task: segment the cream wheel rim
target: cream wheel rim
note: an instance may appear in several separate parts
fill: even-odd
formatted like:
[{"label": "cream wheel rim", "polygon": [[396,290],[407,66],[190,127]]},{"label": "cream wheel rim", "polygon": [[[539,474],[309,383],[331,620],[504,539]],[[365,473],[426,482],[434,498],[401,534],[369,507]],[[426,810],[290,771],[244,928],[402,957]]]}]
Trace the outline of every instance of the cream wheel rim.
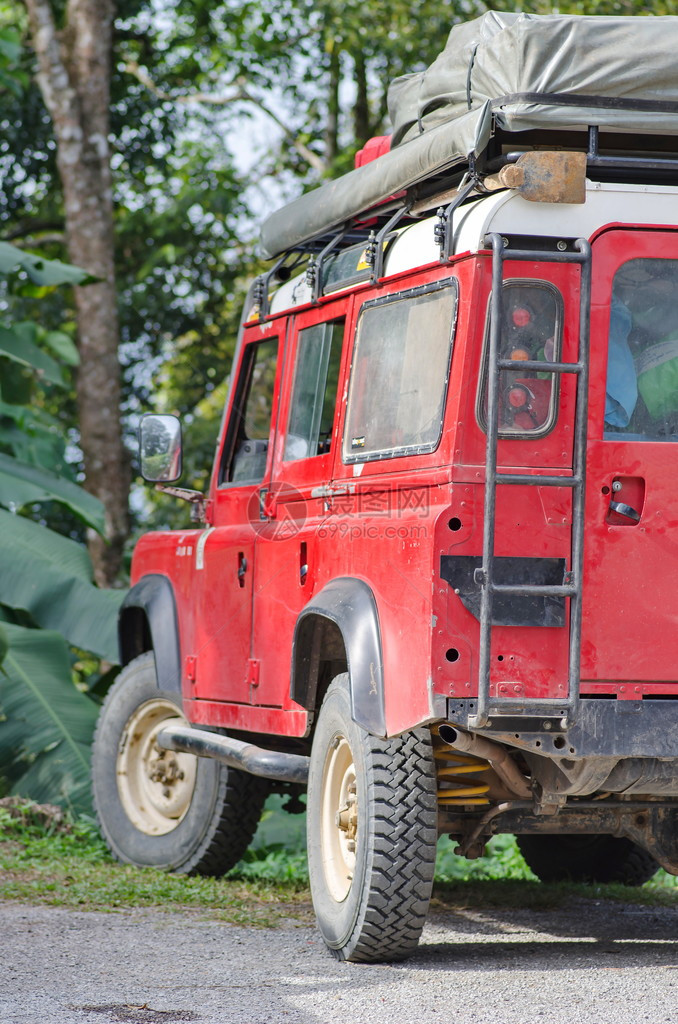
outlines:
[{"label": "cream wheel rim", "polygon": [[327,753],[323,776],[320,839],[323,869],[330,894],[338,902],[345,900],[350,890],[355,870],[358,835],[358,811],[356,774],[352,751],[346,738],[339,733],[334,739]]},{"label": "cream wheel rim", "polygon": [[186,724],[186,720],[173,702],[158,697],[139,706],[128,722],[120,739],[116,767],[117,787],[123,807],[131,823],[141,832],[155,836],[167,834],[176,828],[188,812],[195,788],[198,757],[192,754],[163,750],[157,746],[156,739],[159,732],[172,722]]}]

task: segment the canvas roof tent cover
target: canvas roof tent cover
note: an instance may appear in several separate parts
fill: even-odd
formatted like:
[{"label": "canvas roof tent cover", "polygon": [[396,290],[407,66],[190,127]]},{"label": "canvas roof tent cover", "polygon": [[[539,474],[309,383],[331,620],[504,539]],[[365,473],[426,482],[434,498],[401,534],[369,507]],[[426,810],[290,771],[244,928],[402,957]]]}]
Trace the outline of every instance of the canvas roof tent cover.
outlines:
[{"label": "canvas roof tent cover", "polygon": [[514,133],[534,129],[580,130],[590,125],[625,133],[678,134],[678,17],[544,16],[490,12],[477,19],[454,27],[441,54],[426,71],[394,80],[389,91],[389,110],[394,129],[391,152],[306,194],[270,216],[261,228],[264,254],[272,257],[325,233],[434,174],[466,164],[471,153],[478,157],[487,145],[495,126]]}]

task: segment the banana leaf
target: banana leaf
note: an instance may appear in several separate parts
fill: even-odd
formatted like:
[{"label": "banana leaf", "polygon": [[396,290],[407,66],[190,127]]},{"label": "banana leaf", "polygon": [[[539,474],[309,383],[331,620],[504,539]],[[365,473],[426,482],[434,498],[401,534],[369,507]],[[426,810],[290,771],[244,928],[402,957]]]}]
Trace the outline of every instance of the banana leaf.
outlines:
[{"label": "banana leaf", "polygon": [[75,471],[73,466],[66,462],[66,437],[59,421],[41,408],[5,402],[0,399],[0,450],[26,464],[46,469],[57,474],[62,478],[75,482]]},{"label": "banana leaf", "polygon": [[81,520],[101,534],[104,532],[104,510],[101,502],[78,486],[47,470],[24,463],[10,456],[0,453],[0,505],[19,508],[30,503],[51,500],[64,504]]},{"label": "banana leaf", "polygon": [[0,355],[20,364],[35,369],[39,377],[49,382],[65,388],[66,384],[62,367],[50,356],[41,349],[27,336],[28,332],[0,326]]},{"label": "banana leaf", "polygon": [[32,521],[0,509],[0,590],[2,602],[6,605],[27,611],[38,626],[58,631],[72,645],[93,653],[115,663],[118,659],[117,636],[117,614],[126,591],[99,589],[93,585],[91,563],[86,550],[83,546]]},{"label": "banana leaf", "polygon": [[7,61],[12,62],[18,61],[22,53],[21,39],[17,33],[10,29],[3,28],[0,32],[0,53]]},{"label": "banana leaf", "polygon": [[68,646],[59,634],[50,631],[28,629],[4,623],[2,629],[9,643],[0,671],[0,773],[10,784],[10,792],[41,802],[59,803],[77,814],[91,811],[89,774],[91,741],[98,712],[97,705],[72,684]]},{"label": "banana leaf", "polygon": [[46,343],[56,354],[62,361],[70,366],[77,366],[80,362],[80,356],[77,348],[70,336],[62,331],[47,331],[44,339]]},{"label": "banana leaf", "polygon": [[35,284],[43,286],[53,286],[61,284],[73,284],[77,285],[89,283],[98,280],[94,276],[77,267],[54,260],[49,260],[36,254],[26,252],[6,242],[0,242],[0,274],[6,275],[23,269]]}]

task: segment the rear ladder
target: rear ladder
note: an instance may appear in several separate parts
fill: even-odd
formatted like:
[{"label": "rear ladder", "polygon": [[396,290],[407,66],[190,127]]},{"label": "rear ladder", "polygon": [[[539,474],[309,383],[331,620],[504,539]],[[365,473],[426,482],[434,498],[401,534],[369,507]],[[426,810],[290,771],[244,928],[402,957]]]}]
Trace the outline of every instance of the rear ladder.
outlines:
[{"label": "rear ladder", "polygon": [[[589,352],[589,320],[591,285],[591,247],[586,239],[578,239],[574,245],[575,251],[552,251],[506,250],[504,237],[493,232],[484,239],[493,252],[490,337],[488,362],[486,462],[482,567],[476,570],[475,580],[481,589],[479,676],[476,714],[469,717],[469,728],[482,728],[499,716],[561,716],[561,729],[568,729],[575,722],[579,701],[581,640],[583,552]],[[503,319],[503,266],[506,259],[513,261],[533,261],[580,264],[581,268],[578,360],[574,363],[531,360],[520,362],[520,369],[527,371],[576,374],[577,378],[572,474],[562,476],[539,473],[497,473],[497,450],[499,435],[499,389],[501,371],[516,369],[516,363],[499,357]],[[570,600],[568,675],[568,697],[531,699],[490,697],[491,646],[494,599],[496,594],[541,597],[564,597]],[[496,584],[493,577],[496,495],[498,485],[572,487],[572,517],[570,567],[560,585]]]}]

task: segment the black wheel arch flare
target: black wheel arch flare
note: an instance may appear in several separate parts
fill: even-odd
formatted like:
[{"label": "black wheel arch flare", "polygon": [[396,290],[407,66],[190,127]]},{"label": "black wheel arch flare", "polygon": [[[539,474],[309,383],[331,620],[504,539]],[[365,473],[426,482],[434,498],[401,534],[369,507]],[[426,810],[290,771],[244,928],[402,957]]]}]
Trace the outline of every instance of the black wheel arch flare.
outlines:
[{"label": "black wheel arch flare", "polygon": [[118,629],[120,660],[123,666],[145,651],[154,650],[158,685],[160,690],[181,694],[181,656],[178,621],[175,598],[171,582],[167,577],[160,574],[148,574],[140,579],[128,592],[120,609],[118,621]]},{"label": "black wheel arch flare", "polygon": [[315,671],[314,639],[319,623],[329,621],[339,629],[343,638],[347,662],[353,720],[372,735],[386,737],[382,643],[377,603],[373,591],[364,581],[353,577],[338,577],[325,585],[302,610],[297,621],[293,640],[290,697],[307,710],[314,710],[317,703],[317,675]]}]

